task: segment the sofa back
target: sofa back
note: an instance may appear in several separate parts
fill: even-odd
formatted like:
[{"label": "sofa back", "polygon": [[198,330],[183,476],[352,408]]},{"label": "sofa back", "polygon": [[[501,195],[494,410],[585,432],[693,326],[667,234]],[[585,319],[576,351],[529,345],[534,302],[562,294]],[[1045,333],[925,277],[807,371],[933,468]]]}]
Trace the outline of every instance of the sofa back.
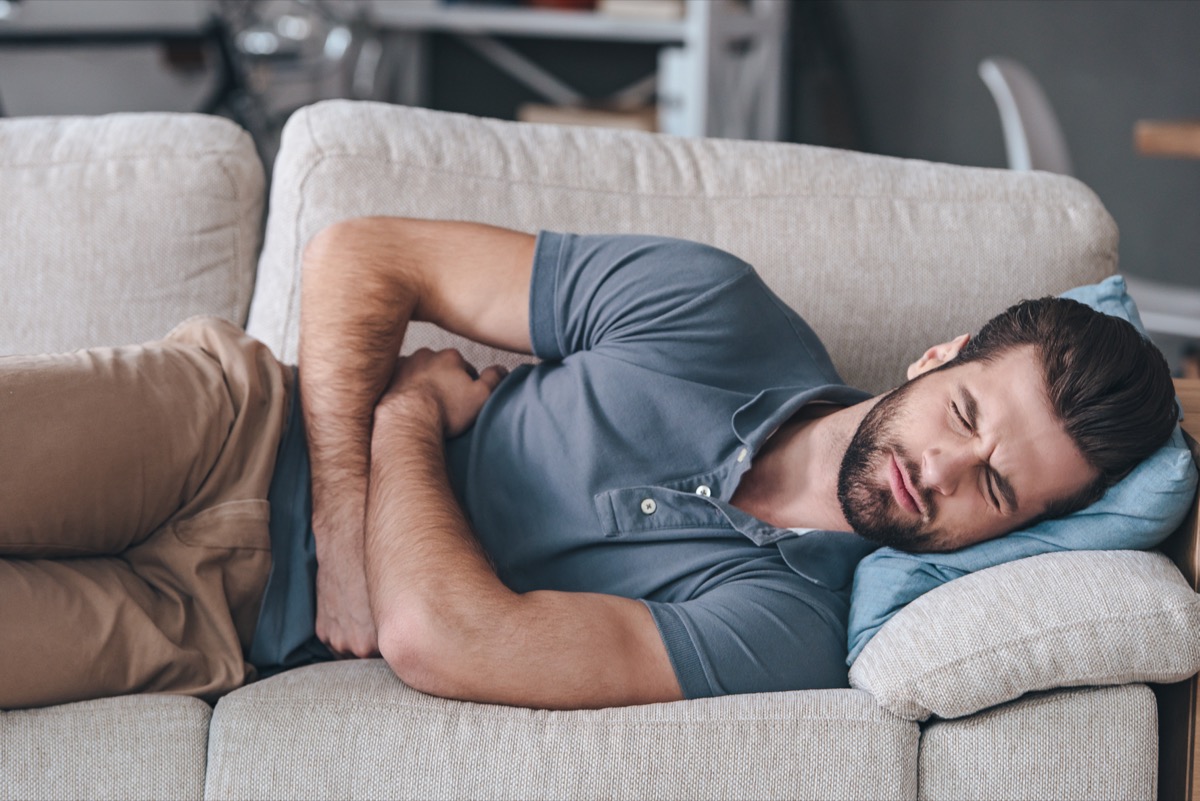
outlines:
[{"label": "sofa back", "polygon": [[204,115],[151,113],[93,117],[27,118],[0,121],[0,354],[54,352],[99,345],[118,345],[161,337],[182,319],[197,314],[214,314],[240,324],[246,321],[260,241],[264,185],[263,169],[250,137],[231,121]]},{"label": "sofa back", "polygon": [[[269,218],[248,329],[285,360],[295,361],[299,327],[299,262],[306,241],[324,226],[345,217],[379,214],[480,221],[522,230],[653,233],[699,240],[724,248],[755,265],[769,285],[815,327],[847,382],[875,392],[902,382],[905,367],[930,345],[972,330],[1013,302],[1096,281],[1116,271],[1117,237],[1114,223],[1094,194],[1077,180],[1057,175],[950,166],[793,144],[687,139],[636,132],[520,124],[368,102],[327,101],[299,110],[286,125],[273,179]],[[517,360],[421,326],[412,327],[405,347],[458,345],[475,364]]]}]

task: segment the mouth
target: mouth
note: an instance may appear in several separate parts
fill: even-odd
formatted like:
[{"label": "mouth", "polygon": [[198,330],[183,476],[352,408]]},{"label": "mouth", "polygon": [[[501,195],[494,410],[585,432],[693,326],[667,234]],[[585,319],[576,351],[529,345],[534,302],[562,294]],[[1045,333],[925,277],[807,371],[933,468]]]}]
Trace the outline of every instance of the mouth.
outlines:
[{"label": "mouth", "polygon": [[898,504],[903,508],[913,513],[924,517],[924,512],[921,507],[917,494],[911,485],[909,477],[906,472],[899,464],[894,454],[889,456],[888,472],[890,488]]}]

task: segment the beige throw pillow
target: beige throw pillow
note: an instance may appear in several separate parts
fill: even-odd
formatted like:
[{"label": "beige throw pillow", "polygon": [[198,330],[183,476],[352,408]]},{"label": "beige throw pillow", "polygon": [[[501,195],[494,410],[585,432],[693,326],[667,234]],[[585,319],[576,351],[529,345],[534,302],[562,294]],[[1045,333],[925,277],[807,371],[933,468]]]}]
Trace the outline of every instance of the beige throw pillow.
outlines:
[{"label": "beige throw pillow", "polygon": [[1169,559],[1157,552],[1121,551],[1078,551],[1040,555],[1004,564],[954,580],[922,596],[893,617],[868,644],[850,670],[850,685],[871,692],[883,708],[909,720],[961,717],[1016,698],[1028,692],[1067,686],[1181,681],[1200,670],[1200,599]]}]

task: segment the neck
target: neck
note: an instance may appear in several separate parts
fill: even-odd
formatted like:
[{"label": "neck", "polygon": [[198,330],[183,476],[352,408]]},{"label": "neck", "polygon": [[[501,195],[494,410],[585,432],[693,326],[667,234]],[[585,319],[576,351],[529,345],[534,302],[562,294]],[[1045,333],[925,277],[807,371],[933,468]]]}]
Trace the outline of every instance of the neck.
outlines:
[{"label": "neck", "polygon": [[818,405],[806,407],[773,433],[756,456],[752,467],[743,476],[731,500],[732,505],[778,528],[808,528],[846,531],[850,530],[837,497],[837,478],[843,456],[861,421],[880,398],[876,397],[850,407]]}]

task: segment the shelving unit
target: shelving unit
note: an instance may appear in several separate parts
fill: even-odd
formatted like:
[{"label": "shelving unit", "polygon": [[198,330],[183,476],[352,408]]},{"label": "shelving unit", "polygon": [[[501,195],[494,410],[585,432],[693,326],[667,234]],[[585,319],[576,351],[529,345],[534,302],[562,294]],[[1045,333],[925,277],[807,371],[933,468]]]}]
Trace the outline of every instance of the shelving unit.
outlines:
[{"label": "shelving unit", "polygon": [[[428,104],[428,38],[431,33],[449,33],[550,102],[568,107],[604,103],[617,107],[636,105],[657,97],[659,131],[678,135],[773,140],[783,138],[784,66],[789,0],[685,0],[683,18],[676,20],[634,19],[599,13],[432,2],[428,0],[373,0],[367,9],[370,24],[386,32],[398,63],[397,101],[411,105]],[[554,75],[551,69],[533,62],[504,42],[504,37],[529,37],[660,44],[657,72],[606,98],[587,98]]]}]

